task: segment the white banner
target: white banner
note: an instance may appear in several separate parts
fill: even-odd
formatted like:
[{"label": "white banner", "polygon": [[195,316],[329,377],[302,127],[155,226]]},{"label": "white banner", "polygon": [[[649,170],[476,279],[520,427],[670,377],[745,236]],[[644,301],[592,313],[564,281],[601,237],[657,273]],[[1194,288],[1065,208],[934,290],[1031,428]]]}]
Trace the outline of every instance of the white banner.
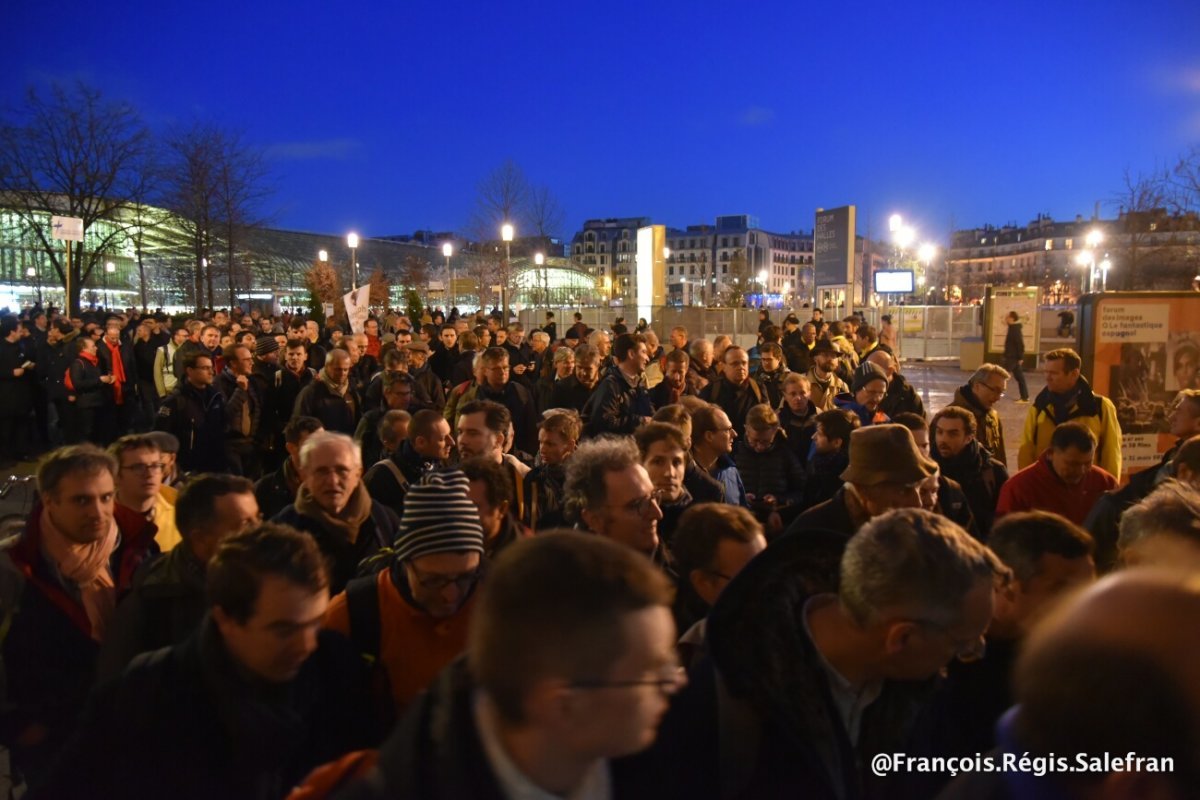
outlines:
[{"label": "white banner", "polygon": [[52,216],[51,222],[52,232],[52,238],[56,239],[80,242],[84,240],[83,220],[79,218],[58,216]]},{"label": "white banner", "polygon": [[343,298],[351,328],[353,334],[365,333],[365,323],[369,315],[369,300],[370,288],[368,284],[346,294]]}]

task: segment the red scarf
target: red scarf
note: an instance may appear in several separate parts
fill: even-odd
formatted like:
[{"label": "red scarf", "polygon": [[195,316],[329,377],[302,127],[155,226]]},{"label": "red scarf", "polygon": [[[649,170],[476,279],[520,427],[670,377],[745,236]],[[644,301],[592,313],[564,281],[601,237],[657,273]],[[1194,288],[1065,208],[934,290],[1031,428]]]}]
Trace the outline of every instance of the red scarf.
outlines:
[{"label": "red scarf", "polygon": [[112,385],[114,393],[114,401],[116,405],[122,405],[124,400],[123,391],[123,385],[126,380],[126,376],[120,350],[120,343],[113,344],[106,338],[102,340],[109,350],[112,363],[112,374],[115,380]]},{"label": "red scarf", "polygon": [[[93,352],[86,352],[82,351],[78,353],[78,357],[89,362],[94,366],[98,366],[98,356]],[[68,390],[74,392],[75,390],[70,374],[69,366],[64,375],[64,384]]]}]

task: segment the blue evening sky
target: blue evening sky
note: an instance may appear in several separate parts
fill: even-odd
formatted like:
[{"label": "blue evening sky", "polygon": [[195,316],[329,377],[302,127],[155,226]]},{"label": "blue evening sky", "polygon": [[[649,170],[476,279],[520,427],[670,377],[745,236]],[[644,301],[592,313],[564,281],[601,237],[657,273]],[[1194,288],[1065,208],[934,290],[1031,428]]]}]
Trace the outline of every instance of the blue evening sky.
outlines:
[{"label": "blue evening sky", "polygon": [[1124,173],[1167,165],[1200,139],[1200,1],[1104,2],[679,2],[316,2],[57,2],[51,6],[19,1],[6,8],[0,101],[11,104],[29,83],[82,78],[113,97],[133,102],[157,131],[198,118],[241,129],[270,155],[278,191],[273,201],[279,227],[333,233],[354,229],[365,236],[464,228],[479,179],[508,158],[557,193],[566,211],[566,237],[590,217],[645,215],[672,226],[709,222],[719,214],[754,213],[769,230],[811,229],[816,206],[859,205],[859,233],[882,234],[888,213],[901,212],[928,237],[944,238],[950,227],[1026,222],[1041,211],[1063,220],[1090,213],[1098,200],[1109,216]]}]

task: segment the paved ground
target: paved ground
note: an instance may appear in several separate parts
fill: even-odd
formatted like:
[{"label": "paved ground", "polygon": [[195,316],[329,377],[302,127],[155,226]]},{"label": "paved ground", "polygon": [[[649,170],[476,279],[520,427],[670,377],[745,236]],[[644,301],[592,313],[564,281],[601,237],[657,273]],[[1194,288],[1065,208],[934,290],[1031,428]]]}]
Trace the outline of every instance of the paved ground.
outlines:
[{"label": "paved ground", "polygon": [[[961,371],[957,362],[931,363],[904,362],[901,372],[920,395],[929,416],[950,403],[957,388],[965,383],[970,373]],[[1015,381],[1010,379],[1006,396],[1002,398],[997,407],[1004,425],[1007,460],[1011,471],[1015,471],[1020,436],[1029,405],[1016,403],[1019,393]],[[1044,386],[1044,380],[1040,373],[1025,371],[1026,378],[1031,398],[1036,396]]]}]

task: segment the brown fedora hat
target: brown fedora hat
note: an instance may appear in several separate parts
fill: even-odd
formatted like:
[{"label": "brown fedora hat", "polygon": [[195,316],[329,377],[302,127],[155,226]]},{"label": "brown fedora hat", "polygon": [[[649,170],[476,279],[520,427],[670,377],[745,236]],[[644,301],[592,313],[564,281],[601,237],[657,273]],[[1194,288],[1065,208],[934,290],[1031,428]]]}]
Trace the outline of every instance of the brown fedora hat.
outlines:
[{"label": "brown fedora hat", "polygon": [[849,451],[850,463],[840,476],[843,481],[868,486],[888,482],[907,484],[918,483],[936,473],[938,466],[934,461],[920,452],[910,431],[906,426],[895,424],[882,424],[857,429],[852,432]]}]

